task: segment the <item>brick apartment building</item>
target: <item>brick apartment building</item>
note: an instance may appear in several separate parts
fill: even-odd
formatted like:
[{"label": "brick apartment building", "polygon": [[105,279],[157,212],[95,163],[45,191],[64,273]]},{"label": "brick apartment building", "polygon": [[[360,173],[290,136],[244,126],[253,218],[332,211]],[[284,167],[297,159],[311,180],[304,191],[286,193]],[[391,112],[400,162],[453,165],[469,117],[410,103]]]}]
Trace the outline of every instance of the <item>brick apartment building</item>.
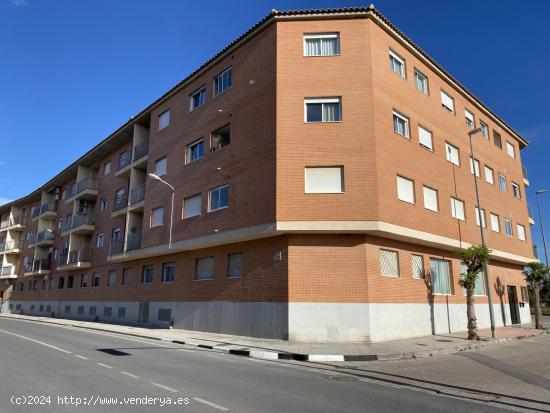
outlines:
[{"label": "brick apartment building", "polygon": [[[0,240],[2,311],[7,312],[162,326],[262,337],[315,341],[379,341],[466,329],[465,295],[458,283],[462,270],[455,248],[481,242],[475,206],[474,172],[478,180],[487,243],[491,250],[490,272],[496,324],[527,323],[530,318],[522,269],[533,257],[525,192],[527,184],[519,153],[528,143],[516,132],[371,6],[362,8],[273,12],[72,164],[29,195],[0,207]],[[489,325],[487,297],[481,278],[475,296],[479,327]],[[476,127],[483,131],[473,136],[476,160],[470,158],[468,132]],[[428,292],[424,277],[429,271],[433,280],[433,291]],[[149,177],[150,172],[161,177],[169,185]]]}]

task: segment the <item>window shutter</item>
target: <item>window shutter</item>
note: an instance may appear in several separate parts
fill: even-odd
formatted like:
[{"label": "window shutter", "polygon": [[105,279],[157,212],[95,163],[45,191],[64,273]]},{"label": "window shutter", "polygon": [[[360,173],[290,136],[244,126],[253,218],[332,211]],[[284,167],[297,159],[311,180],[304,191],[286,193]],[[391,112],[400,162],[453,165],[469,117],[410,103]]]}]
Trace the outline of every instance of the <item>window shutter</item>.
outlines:
[{"label": "window shutter", "polygon": [[305,170],[305,193],[339,193],[343,192],[343,167],[307,167]]},{"label": "window shutter", "polygon": [[441,97],[442,105],[446,107],[449,111],[454,112],[454,100],[448,95],[445,92],[441,91]]},{"label": "window shutter", "polygon": [[433,148],[432,137],[432,133],[425,129],[419,126],[418,130],[419,132],[419,143],[423,146],[430,149],[431,151]]}]

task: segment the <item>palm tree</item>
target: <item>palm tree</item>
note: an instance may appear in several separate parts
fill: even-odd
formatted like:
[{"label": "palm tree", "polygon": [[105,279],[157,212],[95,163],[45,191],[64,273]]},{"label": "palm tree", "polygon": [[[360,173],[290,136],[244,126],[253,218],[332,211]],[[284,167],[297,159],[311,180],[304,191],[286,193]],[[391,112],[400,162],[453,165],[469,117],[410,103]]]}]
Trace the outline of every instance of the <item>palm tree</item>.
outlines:
[{"label": "palm tree", "polygon": [[535,328],[542,329],[542,313],[540,301],[540,293],[541,285],[546,276],[549,272],[550,268],[546,266],[540,262],[532,262],[526,265],[526,269],[523,273],[530,288],[533,293],[534,297],[535,309]]},{"label": "palm tree", "polygon": [[466,249],[461,248],[457,250],[457,253],[464,263],[466,267],[466,273],[464,273],[459,281],[459,285],[466,289],[467,318],[468,340],[479,340],[479,337],[477,333],[477,321],[475,313],[474,297],[474,293],[477,277],[483,270],[488,262],[490,251],[485,245],[473,245]]}]

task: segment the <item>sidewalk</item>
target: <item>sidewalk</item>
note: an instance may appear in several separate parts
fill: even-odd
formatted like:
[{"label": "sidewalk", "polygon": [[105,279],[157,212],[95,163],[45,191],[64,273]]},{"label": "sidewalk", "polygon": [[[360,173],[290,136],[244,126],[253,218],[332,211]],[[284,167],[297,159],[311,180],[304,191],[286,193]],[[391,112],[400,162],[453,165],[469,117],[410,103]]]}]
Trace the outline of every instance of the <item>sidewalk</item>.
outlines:
[{"label": "sidewalk", "polygon": [[129,326],[55,318],[5,314],[1,314],[0,317],[17,319],[110,332],[188,345],[241,356],[266,359],[290,359],[302,361],[359,361],[394,360],[427,357],[440,354],[448,354],[493,344],[546,333],[546,331],[520,327],[499,327],[496,331],[497,339],[491,339],[489,329],[478,330],[482,340],[473,342],[466,340],[466,333],[454,333],[446,335],[437,335],[376,343],[346,343],[342,344],[328,343],[293,342],[281,340],[255,338],[184,330],[153,329]]}]

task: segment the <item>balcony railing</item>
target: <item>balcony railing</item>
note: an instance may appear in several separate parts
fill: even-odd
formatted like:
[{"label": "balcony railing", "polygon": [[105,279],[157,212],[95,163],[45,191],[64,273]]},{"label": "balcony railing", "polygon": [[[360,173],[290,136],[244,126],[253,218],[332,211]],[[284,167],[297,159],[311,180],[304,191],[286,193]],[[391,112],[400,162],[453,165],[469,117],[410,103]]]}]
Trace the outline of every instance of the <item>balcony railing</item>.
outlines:
[{"label": "balcony railing", "polygon": [[130,234],[128,237],[126,251],[130,251],[142,248],[141,247],[141,241],[142,237],[141,233],[137,232],[139,233]]},{"label": "balcony railing", "polygon": [[145,194],[145,184],[140,184],[135,188],[131,190],[130,201],[130,205],[131,205],[135,204],[144,200]]},{"label": "balcony railing", "polygon": [[65,232],[80,226],[85,225],[95,225],[95,217],[91,215],[75,215],[63,222],[61,228],[61,232]]},{"label": "balcony railing", "polygon": [[40,208],[36,208],[34,209],[32,214],[32,218],[36,218],[43,214],[47,212],[57,212],[57,208],[58,206],[57,202],[53,201],[55,202],[48,202],[44,204],[41,205]]},{"label": "balcony railing", "polygon": [[54,232],[50,229],[45,230],[38,233],[35,239],[35,243],[38,243],[44,241],[50,241],[54,240],[55,236]]},{"label": "balcony railing", "polygon": [[0,224],[0,229],[2,229],[16,225],[25,225],[27,220],[27,216],[17,216],[7,219],[3,220]]},{"label": "balcony railing", "polygon": [[128,195],[129,194],[125,193],[116,197],[115,198],[113,206],[113,212],[119,210],[128,206]]},{"label": "balcony railing", "polygon": [[531,206],[528,206],[528,217],[534,220],[534,218],[533,211]]},{"label": "balcony railing", "polygon": [[12,265],[6,265],[8,266],[4,266],[0,267],[0,276],[6,276],[15,275],[16,273],[15,268],[16,270],[16,267]]},{"label": "balcony railing", "polygon": [[529,179],[528,178],[527,170],[525,166],[522,167],[523,176],[525,179]]},{"label": "balcony railing", "polygon": [[66,200],[71,198],[79,194],[84,191],[89,189],[93,190],[97,190],[98,186],[98,179],[95,177],[88,177],[78,182],[65,190],[62,197]]},{"label": "balcony railing", "polygon": [[130,152],[125,152],[120,155],[119,155],[117,163],[117,170],[119,170],[125,167],[131,163],[131,161],[132,161]]},{"label": "balcony railing", "polygon": [[3,243],[0,243],[0,252],[3,251],[9,250],[18,249],[21,247],[21,241],[19,240],[10,240]]},{"label": "balcony railing", "polygon": [[109,255],[113,255],[122,253],[124,250],[124,240],[123,238],[120,238],[116,239],[112,239],[110,243],[109,254]]},{"label": "balcony railing", "polygon": [[50,270],[51,266],[51,263],[49,259],[42,259],[38,260],[34,260],[33,263],[26,268],[26,272],[34,272]]},{"label": "balcony railing", "polygon": [[59,258],[58,265],[59,266],[74,264],[81,262],[91,262],[91,251],[87,249],[79,249],[77,250],[71,251],[67,254],[61,254]]},{"label": "balcony railing", "polygon": [[149,141],[145,141],[140,144],[136,145],[133,149],[133,161],[135,161],[142,158],[143,157],[148,154],[149,145]]}]

